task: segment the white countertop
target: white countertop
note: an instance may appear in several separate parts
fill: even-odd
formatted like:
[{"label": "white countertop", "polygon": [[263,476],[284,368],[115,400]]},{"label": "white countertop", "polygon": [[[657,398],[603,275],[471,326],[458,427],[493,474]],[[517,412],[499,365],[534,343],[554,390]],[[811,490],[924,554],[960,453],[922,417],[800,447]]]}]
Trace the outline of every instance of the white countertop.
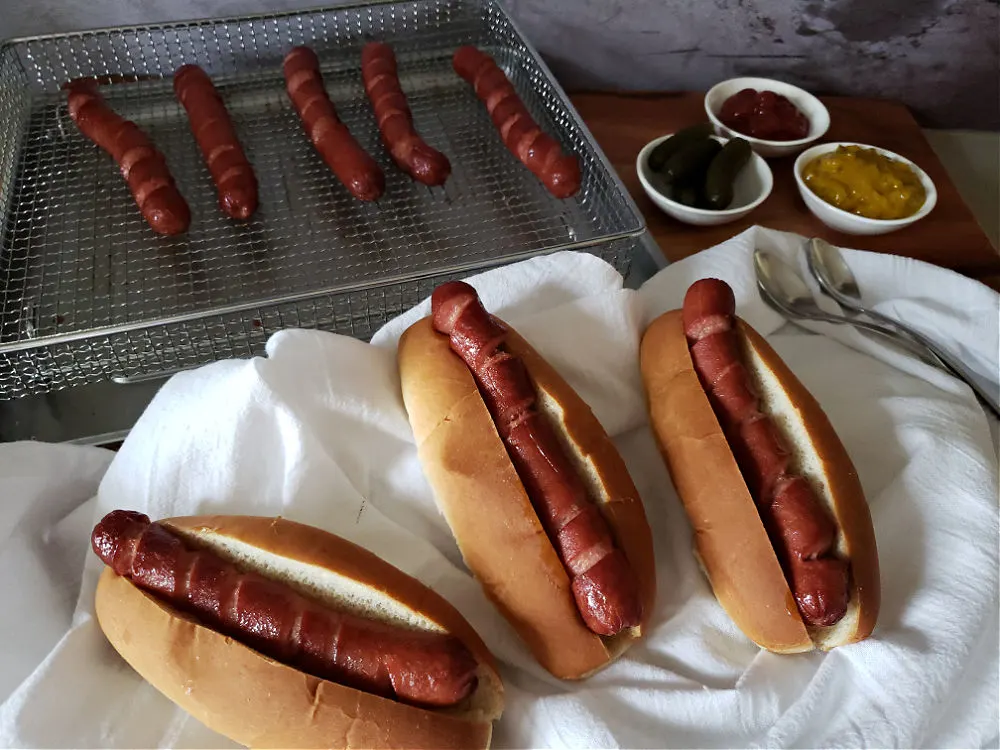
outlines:
[{"label": "white countertop", "polygon": [[995,248],[1000,248],[1000,132],[925,130],[925,134],[956,185],[962,197],[973,213]]}]

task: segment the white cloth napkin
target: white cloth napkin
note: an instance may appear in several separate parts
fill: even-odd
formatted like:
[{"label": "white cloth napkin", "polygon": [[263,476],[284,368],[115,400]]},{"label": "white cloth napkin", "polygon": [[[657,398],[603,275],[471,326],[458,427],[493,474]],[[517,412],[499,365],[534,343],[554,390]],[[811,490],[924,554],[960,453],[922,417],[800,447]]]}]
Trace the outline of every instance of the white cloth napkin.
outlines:
[{"label": "white cloth napkin", "polygon": [[[141,680],[108,646],[93,618],[92,596],[100,564],[88,550],[91,525],[113,507],[142,510],[153,517],[202,512],[278,514],[333,531],[370,549],[442,593],[463,612],[501,661],[508,706],[495,731],[494,747],[995,747],[998,721],[997,462],[986,418],[967,387],[921,363],[839,328],[812,335],[790,327],[754,293],[750,255],[756,242],[795,260],[802,238],[754,228],[713,249],[667,267],[637,291],[625,290],[615,270],[590,255],[564,252],[472,277],[487,306],[512,323],[567,377],[614,437],[643,497],[657,546],[658,600],[649,635],[618,662],[584,683],[561,683],[541,671],[468,574],[421,471],[400,394],[394,351],[401,331],[428,310],[427,302],[384,327],[369,344],[322,332],[290,330],[271,337],[266,358],[221,362],[173,377],[155,398],[103,475],[96,499],[86,502],[112,455],[102,450],[19,445],[0,448],[0,541],[3,653],[0,669],[0,745],[28,747],[228,747],[233,745],[194,721]],[[718,606],[691,556],[690,528],[652,441],[636,359],[641,330],[656,314],[679,305],[690,282],[705,275],[725,278],[736,290],[740,313],[767,337],[825,408],[857,466],[872,510],[882,567],[883,609],[873,639],[823,655],[777,656],[760,651],[741,634]],[[908,259],[845,251],[870,301],[952,342],[985,373],[997,373],[998,298],[992,291],[960,276]]]}]

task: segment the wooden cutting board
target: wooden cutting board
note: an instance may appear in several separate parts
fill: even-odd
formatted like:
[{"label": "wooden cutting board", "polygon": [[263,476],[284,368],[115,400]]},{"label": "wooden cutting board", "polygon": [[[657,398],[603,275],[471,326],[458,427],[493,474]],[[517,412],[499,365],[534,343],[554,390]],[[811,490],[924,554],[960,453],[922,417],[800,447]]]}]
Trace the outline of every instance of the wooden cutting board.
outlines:
[{"label": "wooden cutting board", "polygon": [[824,238],[841,246],[908,256],[947,267],[996,286],[1000,278],[1000,257],[960,196],[907,107],[890,101],[840,97],[820,97],[831,113],[831,127],[823,141],[851,141],[882,147],[907,157],[926,171],[938,189],[938,205],[927,217],[909,227],[883,236],[868,237],[843,234],[830,229],[812,216],[799,196],[793,175],[794,156],[768,160],[775,177],[772,195],[745,219],[717,227],[694,227],[678,222],[660,211],[644,192],[636,175],[635,160],[642,147],[654,138],[706,120],[701,92],[644,94],[580,93],[570,97],[643,213],[649,229],[670,261],[675,261],[719,243],[755,224]]}]

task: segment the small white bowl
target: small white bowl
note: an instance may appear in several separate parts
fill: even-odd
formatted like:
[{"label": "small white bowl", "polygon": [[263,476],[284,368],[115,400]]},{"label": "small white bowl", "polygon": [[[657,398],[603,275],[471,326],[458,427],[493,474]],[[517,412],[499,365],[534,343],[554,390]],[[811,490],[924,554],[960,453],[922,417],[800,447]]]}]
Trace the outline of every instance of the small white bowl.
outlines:
[{"label": "small white bowl", "polygon": [[[794,174],[800,195],[812,214],[829,227],[846,234],[861,235],[876,235],[885,234],[913,224],[931,212],[937,201],[936,187],[924,171],[911,161],[890,151],[869,145],[846,142],[834,142],[817,145],[801,153],[794,164]],[[919,210],[912,215],[901,219],[886,220],[863,217],[836,207],[822,199],[811,190],[802,178],[802,173],[805,167],[813,158],[835,150],[839,147],[854,145],[872,149],[890,159],[903,163],[911,168],[924,188],[926,195],[925,201]]]},{"label": "small white bowl", "polygon": [[[691,207],[668,198],[654,188],[654,174],[648,164],[649,155],[654,148],[673,134],[667,134],[646,144],[637,156],[636,169],[640,182],[650,199],[663,211],[677,220],[687,224],[699,226],[711,226],[725,224],[745,217],[769,196],[773,187],[773,175],[767,163],[758,155],[754,153],[733,182],[733,199],[728,209],[714,210]],[[724,145],[729,139],[716,136],[711,136]]]},{"label": "small white bowl", "polygon": [[[704,104],[707,116],[720,136],[727,137],[739,136],[746,139],[755,152],[766,158],[787,156],[798,152],[824,135],[830,127],[830,112],[815,96],[796,86],[772,79],[751,77],[743,77],[723,81],[710,88],[705,97]],[[747,88],[762,91],[771,91],[787,98],[800,110],[810,123],[809,135],[805,138],[791,141],[774,141],[755,138],[733,130],[724,125],[719,119],[723,104],[733,95]]]}]

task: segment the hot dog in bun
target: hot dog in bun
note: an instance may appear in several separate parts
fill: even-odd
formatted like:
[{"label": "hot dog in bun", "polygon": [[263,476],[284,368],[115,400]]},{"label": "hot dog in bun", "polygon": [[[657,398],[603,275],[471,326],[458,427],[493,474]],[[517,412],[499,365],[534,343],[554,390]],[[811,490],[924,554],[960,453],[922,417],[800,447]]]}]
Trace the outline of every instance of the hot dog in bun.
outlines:
[{"label": "hot dog in bun", "polygon": [[763,648],[782,653],[825,650],[868,638],[876,623],[880,602],[879,566],[872,521],[861,483],[847,452],[819,404],[761,336],[736,315],[732,289],[722,281],[704,278],[688,288],[682,308],[656,318],[644,333],[640,348],[640,364],[653,432],[694,531],[695,550],[720,603],[745,634]]},{"label": "hot dog in bun", "polygon": [[517,332],[485,310],[474,288],[462,281],[441,285],[432,294],[432,315],[415,323],[403,334],[398,352],[403,397],[425,473],[468,567],[544,668],[561,679],[580,679],[607,665],[640,637],[653,608],[655,574],[651,534],[640,498],[619,453],[588,406],[560,376]]},{"label": "hot dog in bun", "polygon": [[244,745],[254,747],[391,748],[488,748],[493,722],[503,709],[503,689],[491,654],[459,612],[427,587],[369,552],[327,532],[278,518],[219,516],[177,518],[154,522],[141,513],[117,510],[102,518],[92,533],[92,548],[106,564],[96,590],[96,617],[109,642],[144,679],[208,727]]}]

